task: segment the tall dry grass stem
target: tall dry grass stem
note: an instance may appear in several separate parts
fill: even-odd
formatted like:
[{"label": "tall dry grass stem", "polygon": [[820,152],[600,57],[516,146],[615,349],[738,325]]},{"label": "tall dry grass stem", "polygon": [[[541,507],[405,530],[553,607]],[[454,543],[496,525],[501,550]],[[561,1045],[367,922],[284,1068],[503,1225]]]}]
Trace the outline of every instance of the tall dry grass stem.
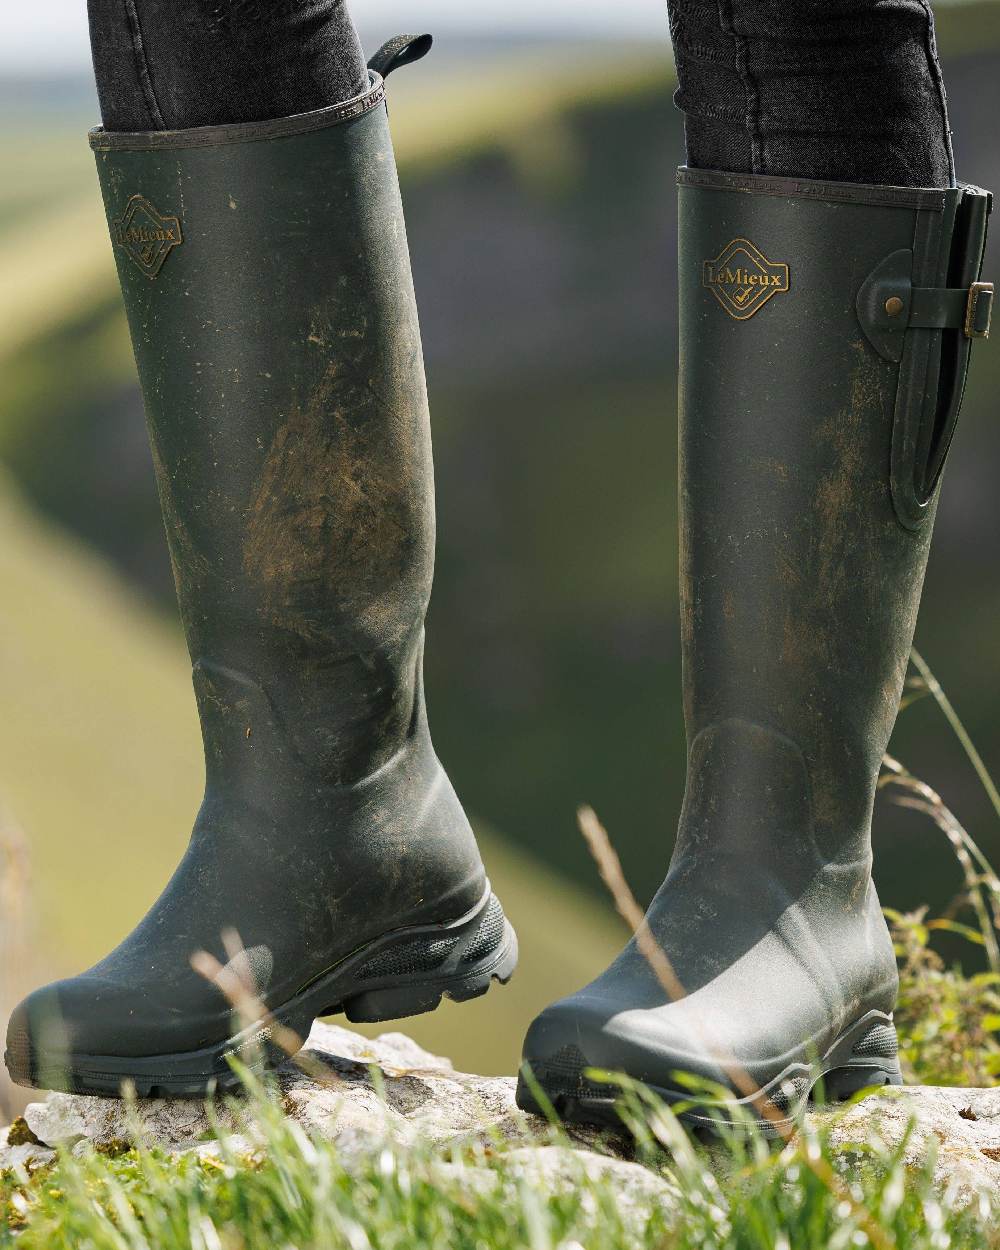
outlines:
[{"label": "tall dry grass stem", "polygon": [[318,1083],[331,1088],[341,1086],[340,1078],[326,1066],[303,1050],[304,1041],[298,1034],[272,1015],[262,1000],[243,944],[236,930],[229,928],[222,933],[222,940],[229,961],[224,965],[208,951],[195,951],[190,958],[191,967],[218,988],[227,1000],[244,1030],[259,1026],[266,1038],[305,1074]]},{"label": "tall dry grass stem", "polygon": [[914,646],[911,650],[911,661],[925,684],[928,691],[937,703],[970,761],[991,803],[998,818],[1000,818],[1000,792],[982,758],[950,700],[919,651]]},{"label": "tall dry grass stem", "polygon": [[1000,927],[1000,881],[985,854],[940,796],[933,788],[909,772],[907,768],[892,756],[886,755],[883,759],[884,771],[878,782],[879,789],[887,792],[890,800],[898,806],[919,812],[931,819],[947,838],[962,870],[968,903],[975,911],[990,969],[1000,975],[1000,945],[997,940]]}]

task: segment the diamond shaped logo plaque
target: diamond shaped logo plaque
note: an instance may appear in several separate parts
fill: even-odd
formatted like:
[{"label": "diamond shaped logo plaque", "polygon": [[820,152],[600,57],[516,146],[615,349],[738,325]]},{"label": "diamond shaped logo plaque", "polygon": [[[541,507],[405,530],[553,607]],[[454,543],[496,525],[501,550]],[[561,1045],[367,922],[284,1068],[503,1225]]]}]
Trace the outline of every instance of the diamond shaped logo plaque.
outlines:
[{"label": "diamond shaped logo plaque", "polygon": [[704,260],[702,284],[711,291],[725,311],[736,320],[745,320],[756,314],[775,294],[786,293],[789,289],[789,265],[769,261],[750,240],[735,237],[713,260]]},{"label": "diamond shaped logo plaque", "polygon": [[142,195],[136,194],[130,198],[121,217],[113,223],[114,239],[148,278],[155,279],[172,249],[183,242],[180,221],[176,216],[164,216]]}]

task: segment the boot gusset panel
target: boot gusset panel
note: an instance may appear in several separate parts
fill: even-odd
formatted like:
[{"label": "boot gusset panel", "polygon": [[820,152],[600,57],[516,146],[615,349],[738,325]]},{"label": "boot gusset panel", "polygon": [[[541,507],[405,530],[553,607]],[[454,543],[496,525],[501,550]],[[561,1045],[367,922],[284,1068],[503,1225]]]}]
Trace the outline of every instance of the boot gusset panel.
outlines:
[{"label": "boot gusset panel", "polygon": [[746,870],[786,881],[796,895],[816,874],[826,862],[815,843],[809,778],[802,752],[794,742],[770,728],[734,716],[703,727],[694,737],[689,748],[687,780],[675,851],[677,864],[689,855],[701,862],[705,855],[719,864],[729,863],[737,881]]}]

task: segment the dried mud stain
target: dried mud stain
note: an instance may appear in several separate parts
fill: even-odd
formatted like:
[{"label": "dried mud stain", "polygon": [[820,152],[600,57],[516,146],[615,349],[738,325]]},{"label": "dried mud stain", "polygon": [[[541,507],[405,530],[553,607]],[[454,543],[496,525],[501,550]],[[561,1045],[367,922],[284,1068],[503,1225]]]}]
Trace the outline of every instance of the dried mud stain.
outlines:
[{"label": "dried mud stain", "polygon": [[[849,633],[860,617],[870,616],[880,589],[875,573],[882,559],[880,515],[888,488],[880,458],[874,449],[873,430],[885,424],[886,400],[881,373],[862,357],[852,372],[850,402],[817,424],[815,442],[827,457],[827,469],[818,480],[808,525],[812,537],[807,550],[808,566],[801,570],[796,585],[809,587],[807,601],[793,597],[783,623],[783,661],[805,676],[840,668],[842,633]],[[782,581],[790,581],[789,561],[779,553]],[[834,622],[839,623],[837,632],[830,629]]]},{"label": "dried mud stain", "polygon": [[815,815],[820,826],[842,822],[844,809],[843,777],[858,769],[858,776],[874,773],[896,717],[919,595],[921,558],[895,519],[890,493],[889,468],[895,389],[889,372],[860,349],[850,371],[849,399],[816,425],[814,448],[824,464],[806,523],[810,529],[803,581],[809,593],[792,601],[799,604],[798,620],[789,608],[784,623],[782,661],[797,674],[802,689],[813,691],[812,710],[829,735],[830,751],[813,763]]},{"label": "dried mud stain", "polygon": [[423,568],[431,523],[426,508],[427,484],[418,479],[429,472],[420,443],[421,433],[416,419],[394,417],[374,393],[340,377],[333,363],[305,403],[293,409],[272,438],[247,515],[243,554],[244,572],[261,588],[260,612],[270,623],[307,639],[328,639],[349,624],[352,633],[381,643],[411,627],[404,603],[430,571]]}]

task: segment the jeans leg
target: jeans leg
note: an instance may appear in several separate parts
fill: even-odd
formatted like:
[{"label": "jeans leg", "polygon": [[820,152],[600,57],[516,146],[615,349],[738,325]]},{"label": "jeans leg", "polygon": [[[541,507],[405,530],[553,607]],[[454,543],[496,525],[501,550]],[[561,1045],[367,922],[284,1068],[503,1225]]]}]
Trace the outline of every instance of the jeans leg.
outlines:
[{"label": "jeans leg", "polygon": [[740,172],[881,184],[942,187],[955,183],[944,87],[936,51],[933,18],[928,0],[667,0],[679,82],[676,102],[684,112],[689,165]]},{"label": "jeans leg", "polygon": [[268,119],[314,110],[349,98],[363,90],[367,80],[363,55],[345,0],[88,0],[91,43],[103,124],[109,130],[167,129]]}]

